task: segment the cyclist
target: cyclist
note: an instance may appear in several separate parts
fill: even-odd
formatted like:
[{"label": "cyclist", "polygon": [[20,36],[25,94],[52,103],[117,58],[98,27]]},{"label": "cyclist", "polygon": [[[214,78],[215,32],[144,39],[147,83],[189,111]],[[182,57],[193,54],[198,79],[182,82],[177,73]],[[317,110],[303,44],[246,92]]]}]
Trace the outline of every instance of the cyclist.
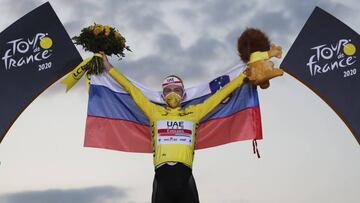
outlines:
[{"label": "cyclist", "polygon": [[152,103],[146,96],[121,73],[110,64],[105,54],[103,52],[103,64],[105,68],[114,80],[118,82],[130,95],[137,105],[149,119],[152,137],[153,153],[153,162],[155,169],[155,175],[153,185],[152,203],[199,203],[198,194],[192,172],[192,168],[194,156],[194,151],[196,135],[196,131],[200,121],[203,118],[225,99],[229,94],[242,85],[247,77],[245,73],[242,73],[211,96],[202,103],[182,108],[180,104],[184,99],[186,95],[183,83],[181,79],[175,75],[171,75],[165,78],[162,84],[163,92],[162,96],[166,104],[165,107]]}]

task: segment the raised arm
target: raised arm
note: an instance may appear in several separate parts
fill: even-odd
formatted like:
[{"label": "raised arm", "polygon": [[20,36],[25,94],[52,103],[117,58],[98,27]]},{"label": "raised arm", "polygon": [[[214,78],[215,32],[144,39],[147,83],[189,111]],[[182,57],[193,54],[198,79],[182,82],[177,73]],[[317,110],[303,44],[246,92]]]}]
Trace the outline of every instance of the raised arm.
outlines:
[{"label": "raised arm", "polygon": [[240,74],[240,75],[220,89],[214,94],[207,98],[204,102],[199,104],[194,107],[197,113],[199,121],[209,113],[218,105],[230,94],[237,88],[241,86],[246,78],[247,77],[244,72]]},{"label": "raised arm", "polygon": [[143,93],[142,91],[133,84],[121,73],[117,70],[108,62],[107,58],[104,53],[102,53],[104,66],[105,68],[113,79],[124,88],[124,90],[128,92],[139,108],[143,111],[145,115],[149,118],[151,117],[156,106],[156,105],[149,100]]}]

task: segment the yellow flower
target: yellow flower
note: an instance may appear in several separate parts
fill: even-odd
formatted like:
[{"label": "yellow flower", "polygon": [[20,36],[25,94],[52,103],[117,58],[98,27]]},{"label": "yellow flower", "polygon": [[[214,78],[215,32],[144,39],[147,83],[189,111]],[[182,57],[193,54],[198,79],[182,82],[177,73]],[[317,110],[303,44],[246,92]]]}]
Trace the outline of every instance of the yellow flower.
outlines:
[{"label": "yellow flower", "polygon": [[104,30],[104,27],[103,26],[99,24],[95,24],[95,27],[93,31],[94,35],[96,36]]},{"label": "yellow flower", "polygon": [[110,28],[107,24],[105,27],[104,25],[105,32],[105,36],[108,36],[110,33]]},{"label": "yellow flower", "polygon": [[115,37],[119,39],[122,38],[121,34],[119,32],[115,32]]}]

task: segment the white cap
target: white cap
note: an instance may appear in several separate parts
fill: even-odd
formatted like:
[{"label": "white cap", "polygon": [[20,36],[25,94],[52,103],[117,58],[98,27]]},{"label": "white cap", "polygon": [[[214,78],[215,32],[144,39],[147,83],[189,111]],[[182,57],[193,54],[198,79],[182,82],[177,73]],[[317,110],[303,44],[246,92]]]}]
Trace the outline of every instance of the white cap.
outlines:
[{"label": "white cap", "polygon": [[167,77],[166,77],[163,82],[162,84],[162,88],[164,88],[170,85],[174,85],[179,86],[183,88],[184,88],[182,81],[177,77],[172,75]]}]

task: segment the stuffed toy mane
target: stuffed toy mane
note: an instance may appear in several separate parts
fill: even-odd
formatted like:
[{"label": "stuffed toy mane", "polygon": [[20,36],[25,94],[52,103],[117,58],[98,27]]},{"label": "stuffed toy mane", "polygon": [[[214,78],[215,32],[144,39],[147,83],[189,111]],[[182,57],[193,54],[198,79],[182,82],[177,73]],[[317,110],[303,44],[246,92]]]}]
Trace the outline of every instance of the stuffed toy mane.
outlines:
[{"label": "stuffed toy mane", "polygon": [[259,85],[263,89],[267,89],[270,85],[269,80],[272,78],[283,75],[283,70],[279,68],[274,68],[274,63],[269,59],[273,57],[281,58],[282,52],[281,47],[270,43],[270,41],[264,32],[263,32],[258,29],[251,28],[247,28],[241,35],[238,39],[238,49],[239,55],[243,62],[247,64],[247,69],[246,73],[250,82],[256,85]]}]

